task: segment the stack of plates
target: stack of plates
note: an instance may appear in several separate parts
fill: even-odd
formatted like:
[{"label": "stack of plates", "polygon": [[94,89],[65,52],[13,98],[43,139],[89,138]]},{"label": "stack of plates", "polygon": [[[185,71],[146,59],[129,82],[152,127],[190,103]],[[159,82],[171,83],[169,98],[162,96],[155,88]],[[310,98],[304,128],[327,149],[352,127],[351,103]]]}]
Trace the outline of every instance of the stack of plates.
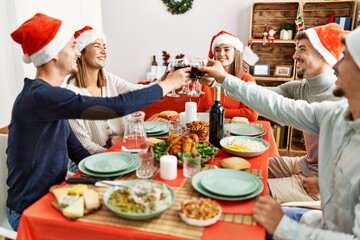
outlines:
[{"label": "stack of plates", "polygon": [[152,136],[161,135],[165,134],[169,132],[169,124],[167,123],[152,121],[154,122],[144,122],[144,126],[147,136]]},{"label": "stack of plates", "polygon": [[265,129],[259,126],[251,124],[237,123],[232,123],[228,124],[225,124],[230,126],[230,133],[234,135],[245,136],[256,137],[260,137],[264,135],[265,133]]},{"label": "stack of plates", "polygon": [[233,201],[249,199],[255,197],[261,193],[263,189],[263,184],[259,178],[246,172],[228,169],[213,169],[205,171],[196,174],[192,179],[192,185],[196,191],[206,196],[216,199],[222,200]]},{"label": "stack of plates", "polygon": [[122,152],[107,152],[103,153],[95,154],[84,159],[79,163],[78,167],[80,171],[88,175],[99,177],[111,177],[123,175],[133,171],[140,166],[140,162],[138,158],[128,153]]}]

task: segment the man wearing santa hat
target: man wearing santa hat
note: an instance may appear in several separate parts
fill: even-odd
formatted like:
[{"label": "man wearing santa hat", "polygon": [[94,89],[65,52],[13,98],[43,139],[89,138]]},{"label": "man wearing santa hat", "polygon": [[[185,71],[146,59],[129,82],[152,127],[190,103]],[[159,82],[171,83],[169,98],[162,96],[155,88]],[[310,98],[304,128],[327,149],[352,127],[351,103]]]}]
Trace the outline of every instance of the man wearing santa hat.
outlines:
[{"label": "man wearing santa hat", "polygon": [[[285,97],[297,100],[304,100],[308,102],[319,102],[327,100],[333,101],[340,100],[332,94],[337,79],[332,68],[337,61],[341,58],[344,47],[339,38],[348,32],[343,30],[340,25],[333,23],[325,25],[318,26],[298,33],[295,38],[296,42],[296,50],[293,57],[296,62],[296,71],[299,78],[305,78],[301,81],[290,81],[276,87],[268,87],[267,89],[271,90]],[[281,203],[295,201],[311,201],[320,199],[319,191],[317,182],[318,176],[318,135],[304,131],[303,132],[307,154],[300,157],[293,157],[281,156],[269,158],[269,172],[268,186],[270,195],[276,199]]]},{"label": "man wearing santa hat", "polygon": [[10,35],[14,41],[21,45],[24,55],[23,60],[27,63],[33,62],[37,69],[35,79],[25,78],[24,86],[13,106],[12,117],[9,127],[9,131],[7,155],[8,176],[7,181],[8,187],[7,212],[9,221],[14,230],[17,229],[20,217],[24,209],[48,192],[49,188],[64,181],[67,171],[67,165],[69,157],[77,163],[85,157],[89,156],[89,152],[84,149],[71,130],[66,119],[106,119],[120,117],[138,110],[160,99],[171,90],[180,88],[188,83],[190,67],[169,74],[167,79],[156,85],[110,98],[95,98],[78,95],[69,90],[58,87],[63,83],[65,76],[77,70],[76,60],[80,55],[73,36],[74,30],[68,29],[62,21],[37,12],[31,19],[26,21]]},{"label": "man wearing santa hat", "polygon": [[296,222],[284,214],[278,201],[269,196],[258,197],[255,204],[254,213],[255,220],[277,239],[360,239],[360,179],[358,171],[360,167],[360,103],[360,83],[359,79],[360,73],[360,27],[347,35],[344,40],[346,47],[343,58],[334,65],[335,74],[338,78],[334,95],[347,97],[347,100],[309,103],[286,98],[256,85],[251,83],[245,83],[227,73],[219,62],[209,60],[209,66],[198,69],[206,72],[215,78],[217,82],[222,84],[224,91],[230,96],[243,102],[270,119],[283,123],[308,132],[319,134],[319,181],[322,209],[322,215],[311,226]]}]

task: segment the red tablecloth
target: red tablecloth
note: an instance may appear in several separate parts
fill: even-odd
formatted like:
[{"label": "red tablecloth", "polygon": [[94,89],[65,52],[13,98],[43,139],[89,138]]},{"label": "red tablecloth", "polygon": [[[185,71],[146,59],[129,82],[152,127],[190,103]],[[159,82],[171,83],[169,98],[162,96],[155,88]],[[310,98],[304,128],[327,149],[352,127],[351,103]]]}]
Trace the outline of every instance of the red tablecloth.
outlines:
[{"label": "red tablecloth", "polygon": [[[76,240],[87,239],[85,240],[96,239],[116,240],[123,239],[179,239],[178,237],[126,228],[68,220],[57,211],[50,203],[55,198],[49,193],[40,199],[24,211],[22,215],[18,231],[17,239],[25,240],[56,239]],[[220,221],[214,225],[205,228],[201,239],[242,239],[263,240],[265,236],[265,230],[260,226],[256,226]],[[270,143],[270,149],[263,154],[257,157],[247,159],[251,164],[251,168],[262,170],[262,180],[265,187],[267,180],[267,171],[268,157],[278,155],[276,146],[269,122],[263,121],[257,121],[257,123],[261,123],[265,129],[267,133],[262,137]],[[245,201],[233,202],[219,201],[223,209],[224,213],[231,213],[252,214],[253,211],[254,199]],[[183,179],[182,169],[179,169],[178,178],[173,181],[163,181],[156,175],[154,179],[164,182],[171,186],[179,186]],[[231,155],[221,150],[217,156],[215,162],[210,162],[210,164],[218,164],[220,160]],[[109,150],[114,151],[119,151],[122,143],[117,143]],[[265,194],[265,189],[261,194]],[[152,116],[149,120],[153,119]]]}]

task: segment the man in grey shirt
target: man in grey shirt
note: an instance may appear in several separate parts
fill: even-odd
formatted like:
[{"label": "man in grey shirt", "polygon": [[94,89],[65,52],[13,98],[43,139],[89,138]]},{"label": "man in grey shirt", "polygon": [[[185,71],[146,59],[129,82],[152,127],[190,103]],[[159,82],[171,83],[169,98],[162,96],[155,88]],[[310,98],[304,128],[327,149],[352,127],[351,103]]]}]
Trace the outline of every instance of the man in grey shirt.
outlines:
[{"label": "man in grey shirt", "polygon": [[[290,81],[276,87],[266,88],[277,93],[285,97],[297,100],[304,100],[310,103],[315,102],[321,102],[327,100],[333,101],[341,99],[332,94],[337,79],[332,68],[335,63],[341,58],[342,54],[343,46],[340,41],[340,36],[346,33],[338,24],[333,23],[312,28],[297,34],[295,38],[296,42],[296,50],[293,57],[296,62],[296,68],[297,76],[303,81]],[[293,157],[281,156],[269,158],[269,164],[268,175],[269,173],[268,186],[269,194],[280,202],[320,200],[319,191],[317,180],[318,178],[318,135],[311,133],[303,132],[307,154],[299,157]]]}]

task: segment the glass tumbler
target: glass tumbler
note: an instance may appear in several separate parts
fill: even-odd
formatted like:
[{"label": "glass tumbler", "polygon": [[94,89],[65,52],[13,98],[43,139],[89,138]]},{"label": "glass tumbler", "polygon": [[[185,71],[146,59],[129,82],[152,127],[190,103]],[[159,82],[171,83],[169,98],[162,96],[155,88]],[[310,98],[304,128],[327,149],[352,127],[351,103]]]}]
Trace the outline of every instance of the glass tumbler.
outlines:
[{"label": "glass tumbler", "polygon": [[154,158],[155,156],[152,148],[150,146],[147,150],[138,154],[139,158],[140,158],[141,164],[136,170],[136,176],[139,178],[143,179],[150,178],[153,176],[154,170]]},{"label": "glass tumbler", "polygon": [[182,157],[183,163],[183,173],[184,177],[190,178],[194,176],[199,172],[201,171],[201,155],[191,156],[191,154],[189,153],[184,153]]}]

